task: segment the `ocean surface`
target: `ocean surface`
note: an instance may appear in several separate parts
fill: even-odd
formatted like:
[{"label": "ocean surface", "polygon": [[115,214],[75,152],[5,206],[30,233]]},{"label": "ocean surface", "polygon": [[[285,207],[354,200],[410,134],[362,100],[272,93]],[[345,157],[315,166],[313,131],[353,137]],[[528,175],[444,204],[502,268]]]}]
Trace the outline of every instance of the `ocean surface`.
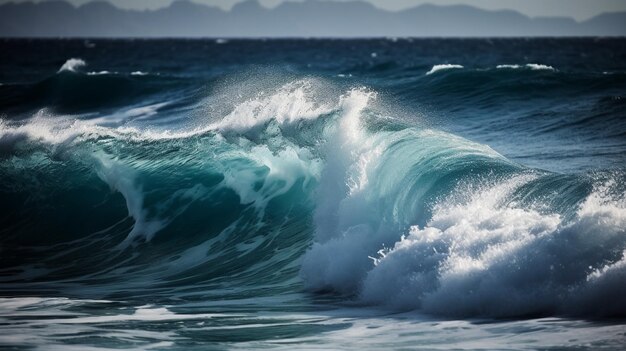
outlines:
[{"label": "ocean surface", "polygon": [[345,349],[624,350],[626,342],[626,39],[384,39],[358,40],[0,40],[0,349],[77,350]]}]

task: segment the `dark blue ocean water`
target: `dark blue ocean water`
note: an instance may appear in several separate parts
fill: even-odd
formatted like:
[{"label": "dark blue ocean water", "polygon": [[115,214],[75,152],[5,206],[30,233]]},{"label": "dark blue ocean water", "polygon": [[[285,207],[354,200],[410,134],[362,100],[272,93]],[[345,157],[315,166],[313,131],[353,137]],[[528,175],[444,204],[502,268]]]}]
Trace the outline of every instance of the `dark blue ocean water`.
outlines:
[{"label": "dark blue ocean water", "polygon": [[622,349],[626,341],[624,318],[626,314],[626,46],[625,39],[388,39],[360,40],[3,40],[0,45],[0,348],[78,350],[93,349],[404,349]]}]

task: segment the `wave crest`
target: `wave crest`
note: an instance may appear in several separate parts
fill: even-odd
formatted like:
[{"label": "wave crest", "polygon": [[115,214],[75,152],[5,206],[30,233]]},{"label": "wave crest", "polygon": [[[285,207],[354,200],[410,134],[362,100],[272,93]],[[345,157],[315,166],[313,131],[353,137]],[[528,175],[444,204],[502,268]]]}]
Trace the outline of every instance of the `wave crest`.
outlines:
[{"label": "wave crest", "polygon": [[464,66],[456,64],[441,64],[437,65],[434,65],[426,74],[426,75],[430,75],[437,72],[445,70],[456,69],[462,69],[465,67]]},{"label": "wave crest", "polygon": [[81,68],[85,66],[86,66],[86,62],[83,60],[79,58],[71,58],[66,61],[61,67],[58,71],[59,73],[62,72],[76,72]]}]

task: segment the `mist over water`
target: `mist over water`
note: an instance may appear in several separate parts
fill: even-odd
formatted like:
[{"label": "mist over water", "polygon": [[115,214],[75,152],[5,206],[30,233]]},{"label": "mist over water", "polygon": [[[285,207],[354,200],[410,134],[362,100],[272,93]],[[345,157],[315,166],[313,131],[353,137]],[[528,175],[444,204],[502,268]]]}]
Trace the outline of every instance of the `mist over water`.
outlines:
[{"label": "mist over water", "polygon": [[622,39],[384,40],[128,40],[5,40],[0,46],[12,56],[0,59],[0,296],[0,345],[51,349],[117,349],[294,348],[402,348],[527,349],[563,347],[619,349],[624,343],[623,319],[626,314],[626,120],[623,95],[626,88],[625,46]]}]

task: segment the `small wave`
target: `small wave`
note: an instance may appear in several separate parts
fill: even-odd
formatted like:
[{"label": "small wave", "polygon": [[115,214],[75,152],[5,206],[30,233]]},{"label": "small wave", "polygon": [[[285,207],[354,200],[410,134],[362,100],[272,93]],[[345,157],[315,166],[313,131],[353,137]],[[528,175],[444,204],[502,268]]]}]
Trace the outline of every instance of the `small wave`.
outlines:
[{"label": "small wave", "polygon": [[77,70],[85,66],[86,66],[86,62],[83,60],[79,58],[71,58],[66,61],[61,67],[58,71],[59,73],[67,71],[68,72],[77,72]]},{"label": "small wave", "polygon": [[132,74],[130,75],[135,76],[144,76],[148,75],[148,73],[141,71],[135,71],[130,73]]},{"label": "small wave", "polygon": [[497,65],[496,69],[521,69],[540,70],[549,70],[553,71],[557,70],[554,67],[547,65],[533,63],[529,63],[524,65],[512,64],[507,64]]},{"label": "small wave", "polygon": [[444,70],[455,69],[462,69],[465,67],[464,66],[456,64],[442,64],[438,65],[434,65],[431,69],[431,70],[426,73],[426,75],[430,75],[436,72]]},{"label": "small wave", "polygon": [[518,69],[522,67],[522,66],[515,64],[504,64],[502,65],[497,65],[496,69]]},{"label": "small wave", "polygon": [[87,75],[91,76],[106,75],[117,74],[117,72],[112,72],[105,70],[101,71],[96,71],[88,72]]},{"label": "small wave", "polygon": [[56,116],[43,108],[25,123],[16,123],[0,119],[0,143],[4,146],[10,145],[19,140],[26,139],[49,145],[57,145],[70,142],[80,137],[85,138],[104,136],[113,136],[116,134],[114,130],[98,126],[91,122],[60,116]]},{"label": "small wave", "polygon": [[553,71],[555,70],[552,66],[540,64],[528,63],[530,64],[526,64],[526,67],[530,68],[532,70],[549,70]]}]

